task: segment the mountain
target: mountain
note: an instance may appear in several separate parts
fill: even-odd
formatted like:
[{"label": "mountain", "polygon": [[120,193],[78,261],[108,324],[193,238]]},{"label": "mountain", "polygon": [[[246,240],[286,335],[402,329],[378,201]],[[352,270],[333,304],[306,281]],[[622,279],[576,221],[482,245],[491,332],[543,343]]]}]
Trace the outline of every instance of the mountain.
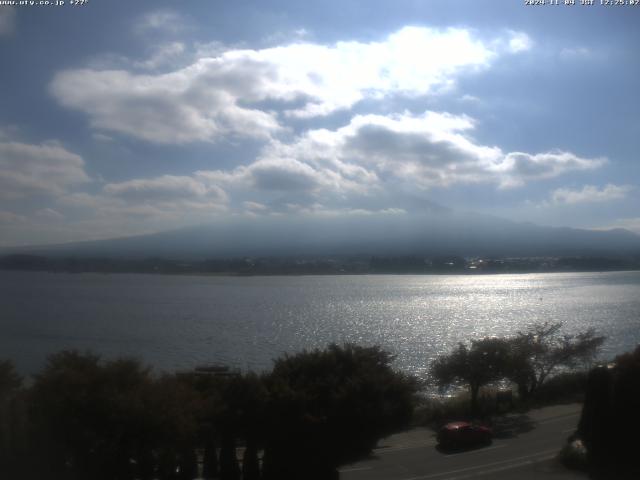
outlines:
[{"label": "mountain", "polygon": [[640,236],[626,230],[618,229],[604,231],[549,227],[510,221],[490,216],[468,213],[438,212],[418,215],[404,214],[309,217],[262,217],[228,220],[215,224],[192,227],[146,235],[48,246],[7,248],[0,250],[0,254],[23,253],[52,256],[145,258],[154,256],[177,259],[222,258],[245,256],[401,255],[445,255],[499,257],[568,256],[640,256]]}]

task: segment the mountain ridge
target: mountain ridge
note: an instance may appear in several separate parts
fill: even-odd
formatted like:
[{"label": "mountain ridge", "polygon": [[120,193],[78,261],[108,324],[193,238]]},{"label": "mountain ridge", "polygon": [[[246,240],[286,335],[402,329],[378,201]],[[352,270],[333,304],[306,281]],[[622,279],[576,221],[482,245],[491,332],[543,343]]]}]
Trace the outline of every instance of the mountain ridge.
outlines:
[{"label": "mountain ridge", "polygon": [[587,256],[607,255],[612,256],[640,255],[640,236],[625,229],[597,230],[542,226],[530,223],[522,223],[482,214],[446,212],[415,215],[383,215],[312,218],[308,217],[264,218],[238,219],[143,235],[59,244],[0,248],[0,255],[23,253],[54,256],[143,258],[152,256],[172,258],[222,258],[248,256],[343,255],[457,255],[467,257],[496,257]]}]

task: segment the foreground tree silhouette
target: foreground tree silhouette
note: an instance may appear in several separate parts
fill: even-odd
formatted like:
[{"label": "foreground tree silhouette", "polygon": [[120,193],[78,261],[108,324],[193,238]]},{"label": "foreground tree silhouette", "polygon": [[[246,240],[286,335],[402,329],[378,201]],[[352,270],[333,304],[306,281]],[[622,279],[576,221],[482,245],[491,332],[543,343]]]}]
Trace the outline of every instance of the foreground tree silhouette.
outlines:
[{"label": "foreground tree silhouette", "polygon": [[513,337],[493,338],[472,341],[470,347],[461,342],[457,348],[450,353],[439,357],[431,364],[430,371],[431,376],[440,387],[455,385],[465,385],[469,388],[471,399],[471,414],[478,413],[478,394],[481,387],[492,382],[503,379],[509,379],[517,385],[520,398],[525,400],[537,391],[544,382],[554,373],[563,368],[573,368],[587,364],[593,360],[606,337],[596,335],[595,330],[591,329],[571,335],[560,335],[561,323],[553,324],[546,322],[536,324]]},{"label": "foreground tree silhouette", "polygon": [[640,429],[640,351],[640,345],[634,351],[618,356],[612,366],[593,368],[589,374],[586,396],[577,433],[587,447],[590,476],[597,479],[606,479],[635,480],[640,478],[640,465],[638,461],[637,435]]},{"label": "foreground tree silhouette", "polygon": [[157,455],[164,458],[163,468],[158,474],[159,480],[178,478],[187,479],[197,468],[194,452],[198,442],[198,416],[201,406],[201,399],[190,383],[185,381],[180,375],[166,374],[152,383],[151,397],[147,405],[148,422],[144,431],[151,436],[147,445]]},{"label": "foreground tree silhouette", "polygon": [[[192,480],[197,474],[197,451],[203,452],[203,467],[205,476],[231,480],[255,480],[260,478],[284,480],[303,478],[314,480],[337,478],[337,466],[370,451],[379,439],[407,425],[412,413],[416,381],[391,369],[392,356],[376,347],[334,346],[328,348],[279,358],[270,374],[259,376],[251,373],[203,376],[195,372],[156,377],[138,361],[129,359],[103,361],[95,354],[66,351],[50,356],[30,388],[21,390],[19,380],[10,364],[0,363],[0,398],[19,398],[21,404],[28,406],[23,415],[31,443],[24,456],[26,472],[2,468],[0,474],[13,478],[65,480]],[[241,473],[236,457],[236,444],[246,446]],[[7,433],[2,420],[9,418],[0,407],[0,434]],[[259,449],[264,451],[262,473],[258,457]],[[18,418],[11,410],[11,419]]]},{"label": "foreground tree silhouette", "polygon": [[46,478],[90,478],[94,480],[172,478],[176,472],[193,472],[193,456],[195,429],[194,410],[194,393],[174,376],[166,376],[156,380],[151,377],[149,369],[134,360],[122,359],[104,363],[95,354],[66,351],[50,356],[42,372],[36,376],[30,395],[30,413],[33,435],[33,465],[40,469],[32,474]]},{"label": "foreground tree silhouette", "polygon": [[[202,369],[180,376],[198,392],[201,404],[198,415],[199,444],[203,449],[203,478],[218,478],[225,480],[239,480],[241,473],[240,467],[236,454],[236,446],[244,443],[245,451],[242,466],[242,480],[251,480],[259,478],[258,448],[261,444],[265,415],[264,411],[268,395],[263,382],[259,376],[251,372],[244,374],[223,368],[209,373]],[[217,458],[217,446],[220,446],[220,454]]]},{"label": "foreground tree silhouette", "polygon": [[221,396],[223,408],[219,413],[218,424],[222,434],[220,466],[221,480],[239,480],[240,472],[236,456],[235,443],[234,439],[241,439],[245,446],[242,465],[242,480],[257,480],[259,475],[258,446],[264,443],[265,416],[268,393],[261,378],[253,373],[229,377],[222,383]]},{"label": "foreground tree silhouette", "polygon": [[22,385],[22,378],[18,375],[12,362],[8,360],[2,360],[0,363],[0,398],[5,398],[16,391]]},{"label": "foreground tree silhouette", "polygon": [[0,362],[0,473],[4,472],[17,477],[19,473],[19,466],[25,455],[26,440],[25,436],[26,432],[25,415],[22,398],[23,394],[20,390],[22,383],[22,378],[18,375],[12,362],[6,360]]},{"label": "foreground tree silhouette", "polygon": [[509,339],[509,343],[511,351],[508,365],[507,376],[517,385],[519,394],[522,399],[527,399],[556,371],[562,368],[574,368],[578,366],[587,364],[595,358],[599,349],[607,337],[596,335],[595,329],[591,329],[571,335],[561,335],[562,323],[552,323],[546,322],[537,324]]},{"label": "foreground tree silhouette", "polygon": [[377,347],[362,347],[349,344],[343,346],[331,345],[325,350],[305,351],[295,355],[286,355],[276,361],[273,370],[266,379],[269,396],[266,427],[263,477],[267,480],[284,480],[304,478],[311,480],[338,479],[337,467],[371,451],[379,439],[408,425],[413,409],[413,398],[417,385],[414,379],[394,371],[391,366],[393,356]]},{"label": "foreground tree silhouette", "polygon": [[470,406],[472,414],[476,414],[478,410],[478,395],[480,387],[504,377],[507,371],[510,358],[510,345],[506,339],[496,338],[487,338],[472,341],[470,347],[462,343],[451,353],[438,357],[431,365],[430,373],[432,377],[441,388],[453,385],[466,385],[469,389],[471,401]]}]

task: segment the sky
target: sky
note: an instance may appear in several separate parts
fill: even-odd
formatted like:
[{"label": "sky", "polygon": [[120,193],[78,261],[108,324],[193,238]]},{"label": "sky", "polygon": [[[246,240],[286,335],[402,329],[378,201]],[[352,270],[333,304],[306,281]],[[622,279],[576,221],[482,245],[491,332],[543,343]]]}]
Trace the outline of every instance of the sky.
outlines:
[{"label": "sky", "polygon": [[44,244],[127,236],[232,220],[376,216],[382,219],[438,211],[472,212],[543,225],[596,229],[625,228],[640,234],[640,54],[640,5],[563,5],[529,5],[517,0],[347,0],[318,2],[222,0],[154,1],[94,0],[56,5],[0,5],[0,246]]}]

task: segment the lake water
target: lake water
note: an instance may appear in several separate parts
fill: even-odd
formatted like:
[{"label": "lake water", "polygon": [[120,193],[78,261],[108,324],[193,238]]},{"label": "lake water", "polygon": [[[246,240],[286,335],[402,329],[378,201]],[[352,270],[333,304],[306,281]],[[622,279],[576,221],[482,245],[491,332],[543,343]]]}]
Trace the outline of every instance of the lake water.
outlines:
[{"label": "lake water", "polygon": [[603,353],[603,359],[633,348],[640,342],[640,272],[574,273],[471,276],[322,276],[240,277],[176,276],[129,274],[61,274],[0,271],[0,358],[12,358],[22,373],[37,372],[47,355],[65,348],[88,349],[108,357],[131,354],[160,370],[188,369],[203,363],[222,362],[239,368],[260,370],[270,367],[273,359],[283,353],[324,346],[331,342],[353,342],[363,345],[378,344],[397,355],[396,367],[412,373],[423,373],[433,357],[449,351],[457,342],[486,336],[510,334],[540,321],[563,322],[566,333],[593,327],[608,337]]}]

